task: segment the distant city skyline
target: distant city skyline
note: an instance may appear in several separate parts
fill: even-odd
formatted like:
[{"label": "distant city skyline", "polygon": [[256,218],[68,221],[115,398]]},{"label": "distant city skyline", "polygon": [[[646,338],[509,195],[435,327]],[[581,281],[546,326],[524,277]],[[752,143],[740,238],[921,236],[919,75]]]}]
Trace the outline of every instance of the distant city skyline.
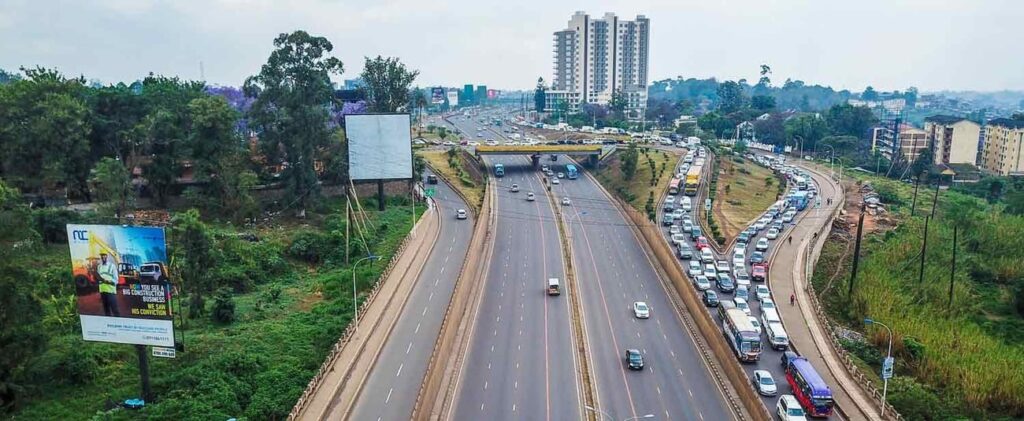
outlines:
[{"label": "distant city skyline", "polygon": [[420,86],[461,86],[467,82],[504,90],[531,89],[539,76],[551,82],[551,30],[565,26],[566,17],[579,9],[597,17],[609,12],[626,17],[644,15],[656,22],[650,33],[650,81],[682,77],[757,80],[760,63],[773,67],[772,81],[779,86],[788,78],[858,92],[870,85],[879,91],[902,90],[914,85],[924,92],[947,90],[1024,90],[1024,54],[1020,54],[1018,23],[1024,20],[1024,3],[1009,0],[963,1],[901,1],[868,0],[852,3],[748,0],[721,4],[699,1],[613,0],[556,4],[534,0],[482,4],[466,0],[369,2],[302,0],[288,4],[266,0],[234,0],[143,2],[127,0],[53,1],[8,0],[0,11],[0,68],[16,72],[19,66],[55,68],[70,76],[80,75],[106,83],[136,80],[152,73],[198,80],[202,61],[207,83],[238,86],[267,60],[275,35],[299,29],[327,38],[336,46],[333,55],[344,61],[346,71],[336,81],[358,77],[364,56],[395,56],[422,73],[415,83]]}]

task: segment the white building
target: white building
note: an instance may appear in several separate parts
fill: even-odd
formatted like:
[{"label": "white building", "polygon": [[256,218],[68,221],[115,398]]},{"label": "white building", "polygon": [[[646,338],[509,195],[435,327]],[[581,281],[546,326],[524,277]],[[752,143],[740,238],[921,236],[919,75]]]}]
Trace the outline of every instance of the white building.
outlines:
[{"label": "white building", "polygon": [[561,101],[565,101],[570,112],[578,110],[580,105],[587,103],[609,105],[614,95],[624,95],[627,113],[631,118],[640,118],[647,105],[647,95],[649,52],[649,19],[640,14],[634,21],[621,20],[612,13],[606,13],[601,19],[594,19],[581,11],[575,13],[569,21],[566,29],[554,33],[552,90],[548,92],[547,110],[554,112]]}]

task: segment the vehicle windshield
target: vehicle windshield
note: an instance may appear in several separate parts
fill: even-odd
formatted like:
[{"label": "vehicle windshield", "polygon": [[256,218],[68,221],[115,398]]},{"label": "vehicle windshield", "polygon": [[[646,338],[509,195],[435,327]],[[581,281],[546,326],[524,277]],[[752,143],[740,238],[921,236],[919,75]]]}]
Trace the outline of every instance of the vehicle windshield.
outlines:
[{"label": "vehicle windshield", "polygon": [[637,309],[640,311],[645,311],[647,310],[647,306],[646,305],[642,303],[637,305]]},{"label": "vehicle windshield", "polygon": [[787,415],[790,416],[805,416],[804,411],[800,408],[795,407],[787,409]]},{"label": "vehicle windshield", "polygon": [[762,377],[761,376],[759,383],[762,385],[770,386],[771,385],[775,385],[773,378],[766,376]]},{"label": "vehicle windshield", "polygon": [[828,398],[815,398],[817,399],[812,399],[812,404],[816,407],[823,407],[821,408],[832,406],[833,404],[833,400]]},{"label": "vehicle windshield", "polygon": [[761,305],[762,309],[774,309],[775,307],[774,303],[768,300],[764,300],[766,301],[762,301]]},{"label": "vehicle windshield", "polygon": [[638,362],[641,358],[640,354],[639,353],[631,352],[629,357],[631,361],[636,362]]}]

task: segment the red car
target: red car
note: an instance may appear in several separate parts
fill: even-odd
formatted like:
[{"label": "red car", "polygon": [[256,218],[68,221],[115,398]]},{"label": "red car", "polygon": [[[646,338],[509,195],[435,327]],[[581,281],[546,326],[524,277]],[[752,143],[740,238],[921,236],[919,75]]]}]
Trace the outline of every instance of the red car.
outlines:
[{"label": "red car", "polygon": [[702,250],[704,248],[709,246],[709,244],[705,236],[701,236],[699,237],[698,237],[696,242],[696,246],[698,250]]},{"label": "red car", "polygon": [[753,281],[762,282],[766,281],[767,271],[767,266],[763,264],[757,264],[752,266],[752,270],[751,277]]}]

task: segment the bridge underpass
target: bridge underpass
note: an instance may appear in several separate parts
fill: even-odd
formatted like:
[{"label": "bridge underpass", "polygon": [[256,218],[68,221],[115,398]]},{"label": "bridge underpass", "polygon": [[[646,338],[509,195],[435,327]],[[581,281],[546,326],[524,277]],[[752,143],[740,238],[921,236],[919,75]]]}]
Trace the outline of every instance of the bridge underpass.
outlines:
[{"label": "bridge underpass", "polygon": [[535,169],[540,167],[542,155],[549,155],[556,158],[558,155],[583,156],[587,157],[585,166],[594,167],[600,158],[610,152],[610,150],[614,150],[614,146],[592,145],[498,145],[496,146],[476,146],[475,151],[478,156],[489,155],[529,155],[531,159],[532,164]]}]

